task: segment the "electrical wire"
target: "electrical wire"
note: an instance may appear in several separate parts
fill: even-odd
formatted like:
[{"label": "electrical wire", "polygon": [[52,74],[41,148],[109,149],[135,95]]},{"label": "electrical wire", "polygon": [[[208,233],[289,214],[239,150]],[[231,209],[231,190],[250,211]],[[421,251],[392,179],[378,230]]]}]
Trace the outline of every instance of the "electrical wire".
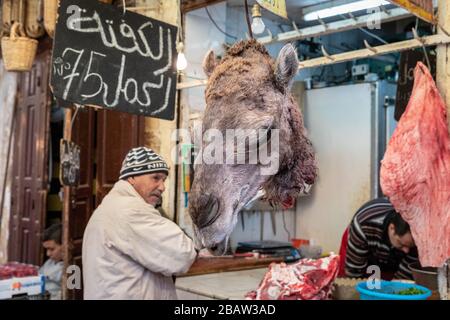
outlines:
[{"label": "electrical wire", "polygon": [[362,28],[360,28],[358,29],[370,36],[376,39],[384,44],[389,44],[389,43],[380,37],[376,35],[371,32],[369,32],[369,31]]},{"label": "electrical wire", "polygon": [[178,3],[178,7],[179,9],[177,13],[178,31],[177,38],[178,42],[183,42],[183,28],[182,17],[181,0],[179,0]]},{"label": "electrical wire", "polygon": [[[358,28],[359,30],[376,39],[382,43],[384,44],[388,44],[389,43],[380,37],[369,31],[364,29],[365,28],[359,27]],[[346,16],[341,14],[340,17],[346,19],[348,18]]]},{"label": "electrical wire", "polygon": [[286,211],[283,211],[282,214],[283,225],[284,229],[286,232],[288,236],[288,242],[292,241],[291,240],[291,235],[286,225],[286,222],[285,217]]},{"label": "electrical wire", "polygon": [[216,28],[222,33],[231,38],[235,40],[237,40],[237,37],[234,36],[229,34],[221,29],[217,24],[215,20],[212,17],[207,7],[205,7],[206,12],[209,18]]},{"label": "electrical wire", "polygon": [[[425,47],[425,46],[422,45],[423,54],[424,54],[428,68],[430,71],[431,73],[431,65],[427,50]],[[415,27],[416,32],[418,33],[419,22],[419,18],[416,18],[416,22]]]},{"label": "electrical wire", "polygon": [[248,30],[250,37],[250,39],[254,39],[253,33],[249,17],[248,1],[246,0],[244,0],[245,14],[245,16],[247,24]]}]

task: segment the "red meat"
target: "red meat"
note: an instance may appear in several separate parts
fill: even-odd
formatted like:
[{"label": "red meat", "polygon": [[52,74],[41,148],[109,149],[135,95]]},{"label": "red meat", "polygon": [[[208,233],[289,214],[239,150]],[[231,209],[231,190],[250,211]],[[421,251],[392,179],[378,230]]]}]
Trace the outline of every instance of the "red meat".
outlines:
[{"label": "red meat", "polygon": [[25,264],[14,262],[10,262],[0,266],[0,280],[8,279],[14,277],[21,278],[19,277],[37,276],[38,274],[39,269],[38,267],[33,265]]},{"label": "red meat", "polygon": [[410,225],[412,234],[418,249],[420,262],[424,266],[441,267],[450,256],[450,139],[448,128],[445,104],[427,68],[419,62],[415,70],[415,80],[412,95],[405,111],[401,118],[390,142],[382,162],[380,175],[382,191],[390,200],[395,208]]},{"label": "red meat", "polygon": [[322,300],[330,298],[332,284],[337,275],[339,267],[339,256],[333,254],[329,257],[315,260],[311,259],[304,259],[294,264],[276,263],[271,264],[258,289],[247,294],[247,299],[262,300]]}]

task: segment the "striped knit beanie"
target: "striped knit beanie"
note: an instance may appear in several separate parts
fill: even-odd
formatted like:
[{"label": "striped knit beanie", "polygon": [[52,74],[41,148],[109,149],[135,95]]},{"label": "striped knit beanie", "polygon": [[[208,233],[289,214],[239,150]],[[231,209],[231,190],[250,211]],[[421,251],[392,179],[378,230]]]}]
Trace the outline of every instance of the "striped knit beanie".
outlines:
[{"label": "striped knit beanie", "polygon": [[169,168],[167,164],[161,156],[155,153],[152,149],[144,147],[138,147],[130,150],[123,161],[119,179],[129,178],[128,177],[150,173],[162,172],[168,174],[169,172]]}]

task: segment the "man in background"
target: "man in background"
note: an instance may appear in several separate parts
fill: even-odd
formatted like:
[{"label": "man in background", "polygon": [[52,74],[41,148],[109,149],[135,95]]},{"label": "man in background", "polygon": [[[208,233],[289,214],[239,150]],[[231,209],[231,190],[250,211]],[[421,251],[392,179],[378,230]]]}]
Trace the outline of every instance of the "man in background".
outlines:
[{"label": "man in background", "polygon": [[42,244],[46,251],[48,258],[44,265],[40,268],[39,273],[45,276],[45,288],[50,294],[50,300],[62,300],[62,292],[61,288],[63,271],[64,265],[63,261],[62,238],[62,224],[53,224],[43,232]]},{"label": "man in background", "polygon": [[381,198],[370,201],[365,204],[357,211],[352,220],[343,237],[340,254],[341,256],[341,265],[340,276],[345,276],[355,278],[361,278],[369,276],[367,273],[367,267],[371,265],[375,265],[379,267],[381,272],[381,278],[385,280],[398,279],[412,279],[412,273],[410,269],[410,265],[418,261],[418,253],[409,226],[386,198]]}]

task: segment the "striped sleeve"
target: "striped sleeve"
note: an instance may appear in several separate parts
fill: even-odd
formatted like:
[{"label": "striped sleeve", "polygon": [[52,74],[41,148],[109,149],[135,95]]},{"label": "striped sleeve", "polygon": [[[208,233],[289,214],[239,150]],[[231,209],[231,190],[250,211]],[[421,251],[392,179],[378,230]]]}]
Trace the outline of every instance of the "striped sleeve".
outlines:
[{"label": "striped sleeve", "polygon": [[356,218],[354,218],[350,226],[349,233],[347,249],[345,260],[345,272],[348,277],[364,277],[366,273],[366,269],[368,264],[369,251],[366,237],[362,230],[360,225]]},{"label": "striped sleeve", "polygon": [[410,267],[410,265],[416,262],[418,262],[418,258],[414,256],[407,254],[401,261],[398,269],[394,275],[395,280],[396,279],[413,279],[413,276]]}]

